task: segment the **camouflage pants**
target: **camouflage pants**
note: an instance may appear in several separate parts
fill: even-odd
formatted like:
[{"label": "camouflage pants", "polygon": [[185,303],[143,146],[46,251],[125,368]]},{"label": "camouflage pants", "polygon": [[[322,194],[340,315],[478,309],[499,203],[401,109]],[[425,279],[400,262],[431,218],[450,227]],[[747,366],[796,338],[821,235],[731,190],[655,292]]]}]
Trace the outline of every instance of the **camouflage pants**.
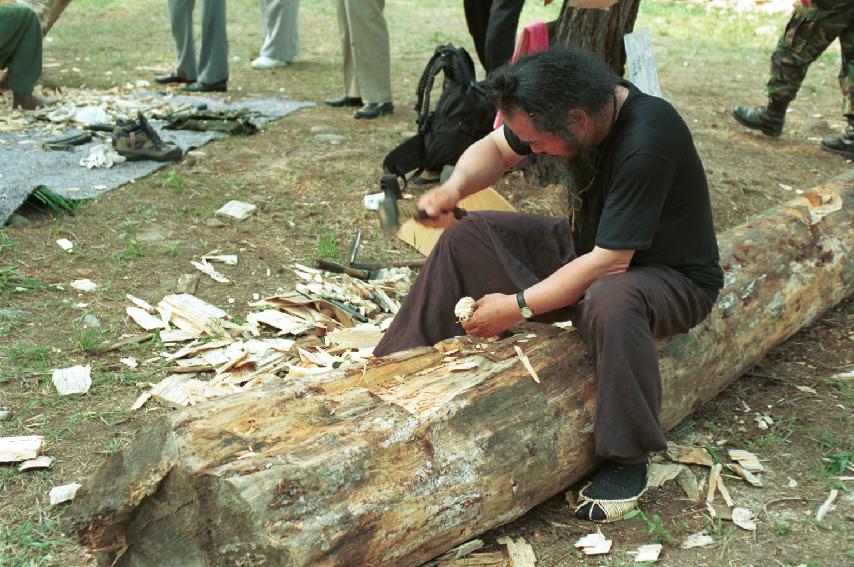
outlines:
[{"label": "camouflage pants", "polygon": [[794,99],[811,63],[817,59],[836,38],[840,40],[842,55],[842,62],[839,79],[843,97],[843,114],[854,118],[854,0],[815,0],[805,3],[801,0],[796,7],[771,58],[771,76],[766,87],[766,92],[771,100],[787,103]]}]

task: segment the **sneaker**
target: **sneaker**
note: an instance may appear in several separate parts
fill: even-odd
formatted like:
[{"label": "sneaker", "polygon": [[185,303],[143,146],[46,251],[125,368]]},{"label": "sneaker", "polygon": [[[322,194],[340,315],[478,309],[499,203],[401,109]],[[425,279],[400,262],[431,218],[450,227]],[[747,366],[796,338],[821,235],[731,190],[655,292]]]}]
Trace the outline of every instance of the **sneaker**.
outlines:
[{"label": "sneaker", "polygon": [[638,499],[646,491],[647,481],[647,463],[633,464],[624,464],[608,461],[603,464],[590,483],[579,491],[579,503],[575,510],[576,518],[590,520],[599,523],[613,522],[622,519],[627,513],[636,508]]},{"label": "sneaker", "polygon": [[841,135],[834,137],[835,136],[826,137],[820,142],[823,149],[840,155],[850,160],[854,160],[854,126],[849,125]]},{"label": "sneaker", "polygon": [[264,70],[287,66],[289,62],[265,56],[260,56],[252,61],[251,61],[250,65],[253,69]]},{"label": "sneaker", "polygon": [[150,125],[140,111],[137,120],[131,120],[127,121],[119,120],[113,130],[112,143],[118,154],[124,157],[129,161],[142,160],[150,160],[163,162],[181,159],[182,149],[173,142],[164,142]]},{"label": "sneaker", "polygon": [[732,114],[736,121],[748,128],[758,130],[771,137],[778,137],[782,134],[785,118],[785,112],[781,113],[775,112],[765,107],[751,107],[737,106],[733,109]]}]

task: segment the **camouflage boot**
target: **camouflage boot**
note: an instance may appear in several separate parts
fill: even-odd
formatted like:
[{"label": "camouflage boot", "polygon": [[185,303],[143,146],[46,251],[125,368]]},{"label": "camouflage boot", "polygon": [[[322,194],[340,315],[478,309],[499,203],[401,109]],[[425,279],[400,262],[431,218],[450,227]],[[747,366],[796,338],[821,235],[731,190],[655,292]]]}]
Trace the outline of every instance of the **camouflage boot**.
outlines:
[{"label": "camouflage boot", "polygon": [[822,148],[828,151],[839,154],[848,159],[854,160],[854,118],[849,118],[847,128],[840,136],[834,137],[825,137],[821,142]]},{"label": "camouflage boot", "polygon": [[112,143],[118,154],[130,161],[138,160],[173,161],[180,159],[182,155],[182,148],[171,142],[164,142],[150,125],[140,111],[137,120],[124,121],[119,120],[113,130]]},{"label": "camouflage boot", "polygon": [[732,114],[736,121],[748,128],[759,130],[764,134],[773,137],[778,137],[782,134],[785,118],[785,106],[781,110],[773,108],[772,103],[765,107],[750,107],[738,106],[734,107]]}]

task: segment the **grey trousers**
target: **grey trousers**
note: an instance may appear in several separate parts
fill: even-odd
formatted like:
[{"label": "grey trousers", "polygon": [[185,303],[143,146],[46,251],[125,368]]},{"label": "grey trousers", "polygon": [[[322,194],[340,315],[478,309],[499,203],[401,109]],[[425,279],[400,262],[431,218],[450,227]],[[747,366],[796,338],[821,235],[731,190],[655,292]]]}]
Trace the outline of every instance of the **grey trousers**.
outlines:
[{"label": "grey trousers", "polygon": [[[593,283],[575,305],[538,316],[534,321],[547,322],[571,319],[588,345],[597,379],[597,411],[594,429],[595,449],[599,457],[628,463],[645,461],[647,453],[666,449],[666,442],[658,421],[661,404],[661,387],[655,339],[686,332],[706,318],[713,304],[711,294],[675,270],[663,265],[631,266],[626,272],[605,277]],[[470,214],[443,233],[401,308],[373,354],[380,356],[418,346],[433,345],[440,340],[465,333],[453,314],[455,303],[463,296],[478,298],[489,293],[515,293],[543,279],[576,256],[567,220],[517,213],[481,212]]]},{"label": "grey trousers", "polygon": [[343,69],[346,95],[352,97],[362,97],[365,102],[379,103],[392,102],[390,74],[390,51],[388,27],[383,13],[385,0],[338,0],[338,19],[343,55]]},{"label": "grey trousers", "polygon": [[210,84],[229,79],[228,62],[228,45],[226,27],[226,0],[201,0],[201,38],[198,64],[196,59],[193,29],[193,12],[196,0],[167,0],[173,37],[176,43],[177,59],[175,74],[187,80]]},{"label": "grey trousers", "polygon": [[260,55],[282,61],[292,61],[298,55],[299,47],[298,18],[299,0],[260,0],[261,22],[262,31],[264,35],[264,42],[260,50]]}]

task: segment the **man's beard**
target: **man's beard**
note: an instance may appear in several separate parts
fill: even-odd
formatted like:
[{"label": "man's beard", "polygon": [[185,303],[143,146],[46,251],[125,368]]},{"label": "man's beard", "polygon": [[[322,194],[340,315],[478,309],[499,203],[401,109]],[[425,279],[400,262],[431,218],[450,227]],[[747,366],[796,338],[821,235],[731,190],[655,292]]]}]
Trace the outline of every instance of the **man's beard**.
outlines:
[{"label": "man's beard", "polygon": [[575,218],[584,205],[585,201],[585,194],[592,188],[598,169],[601,152],[600,148],[589,142],[567,142],[574,145],[577,154],[570,158],[559,156],[539,156],[544,159],[538,160],[542,169],[542,176],[550,182],[562,185],[566,189],[568,212],[570,218]]}]

